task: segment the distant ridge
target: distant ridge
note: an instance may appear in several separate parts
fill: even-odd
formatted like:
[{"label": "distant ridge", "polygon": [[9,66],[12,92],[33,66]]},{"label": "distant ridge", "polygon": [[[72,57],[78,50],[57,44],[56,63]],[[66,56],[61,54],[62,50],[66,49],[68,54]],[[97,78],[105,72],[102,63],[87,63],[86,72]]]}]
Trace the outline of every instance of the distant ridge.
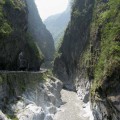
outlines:
[{"label": "distant ridge", "polygon": [[70,20],[71,9],[70,4],[69,4],[67,8],[63,13],[58,13],[60,14],[53,15],[47,18],[44,22],[44,23],[49,31],[50,31],[53,36],[55,44],[55,46],[59,43],[59,39],[63,36],[65,30]]}]

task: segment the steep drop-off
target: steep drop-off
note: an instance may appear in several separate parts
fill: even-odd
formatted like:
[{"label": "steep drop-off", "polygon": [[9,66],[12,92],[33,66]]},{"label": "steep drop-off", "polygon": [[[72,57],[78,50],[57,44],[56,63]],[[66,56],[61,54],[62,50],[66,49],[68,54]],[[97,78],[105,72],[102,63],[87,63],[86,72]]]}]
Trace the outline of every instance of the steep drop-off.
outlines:
[{"label": "steep drop-off", "polygon": [[[28,27],[28,10],[26,4],[27,3],[23,0],[0,0],[0,70],[18,70],[22,68],[30,70],[39,70],[41,64],[43,60],[43,56],[40,50],[36,45],[33,40],[31,36],[26,32]],[[22,63],[21,60],[20,58],[19,60],[20,55],[25,58],[24,59],[24,61],[22,58]]]},{"label": "steep drop-off", "polygon": [[72,10],[71,21],[69,24],[64,36],[63,42],[58,52],[58,56],[55,60],[54,65],[54,73],[58,78],[62,80],[66,88],[71,89],[77,90],[78,94],[85,103],[89,100],[91,101],[91,110],[93,111],[94,119],[97,120],[119,120],[120,118],[120,79],[120,0],[75,0],[73,6]]},{"label": "steep drop-off", "polygon": [[63,40],[63,42],[58,52],[58,56],[55,60],[54,65],[54,72],[59,78],[60,79],[67,83],[72,82],[73,82],[74,78],[74,74],[75,74],[78,67],[79,60],[84,48],[86,45],[89,38],[90,24],[90,23],[92,20],[92,12],[94,4],[94,2],[92,1],[79,1],[77,0],[73,8],[71,16],[71,20],[66,30]]},{"label": "steep drop-off", "polygon": [[52,36],[48,30],[47,30],[45,25],[43,23],[38,12],[36,5],[34,0],[26,0],[27,2],[27,4],[29,12],[28,16],[28,20],[29,26],[28,24],[28,29],[34,38],[36,42],[40,48],[45,57],[45,62],[48,61],[46,62],[51,62],[53,59],[54,51],[55,53],[54,42]]},{"label": "steep drop-off", "polygon": [[[47,31],[40,18],[33,0],[28,4],[26,4],[26,0],[0,0],[0,120],[53,120],[53,117],[61,103],[61,98],[60,92],[62,88],[62,83],[57,79],[49,75],[46,69],[40,70],[40,67],[44,60],[43,53],[45,57],[45,61],[50,61],[53,59],[54,47],[53,40],[51,34]],[[35,31],[37,38],[33,34],[36,29],[37,26],[37,31]],[[41,42],[36,40],[39,36]],[[36,13],[31,16],[30,15],[34,12]],[[33,32],[29,30],[33,28]],[[36,23],[38,24],[32,24],[31,22]],[[32,4],[32,9],[31,7]]]}]

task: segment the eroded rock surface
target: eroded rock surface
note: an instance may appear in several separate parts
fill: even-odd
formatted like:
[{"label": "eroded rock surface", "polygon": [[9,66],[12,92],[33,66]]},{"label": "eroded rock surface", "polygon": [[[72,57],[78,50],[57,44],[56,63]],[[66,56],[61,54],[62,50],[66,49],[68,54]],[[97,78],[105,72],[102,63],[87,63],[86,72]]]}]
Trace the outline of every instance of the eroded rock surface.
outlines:
[{"label": "eroded rock surface", "polygon": [[60,92],[62,88],[62,83],[59,81],[55,79],[53,79],[57,81],[53,81],[47,80],[50,81],[45,84],[41,84],[41,83],[36,85],[35,87],[31,89],[32,88],[28,88],[24,94],[23,95],[23,101],[25,102],[23,102],[25,107],[22,107],[22,109],[16,109],[17,108],[19,108],[19,104],[17,104],[17,106],[15,108],[15,111],[17,111],[17,116],[19,119],[20,120],[45,120],[43,119],[47,120],[52,119],[53,115],[57,112],[57,108],[60,106],[61,102],[60,96]]},{"label": "eroded rock surface", "polygon": [[[5,81],[5,75],[10,77],[6,80],[6,92],[5,95],[1,97],[1,101],[3,101],[2,105],[1,103],[1,108],[4,112],[7,115],[2,114],[0,115],[6,120],[7,120],[5,116],[8,115],[9,116],[13,115],[17,117],[20,120],[52,120],[54,115],[57,111],[61,104],[62,103],[61,98],[60,92],[62,88],[62,82],[55,78],[50,76],[44,75],[44,73],[39,73],[19,72],[14,72],[10,73],[4,73],[4,78],[2,72],[2,79],[4,79]],[[21,81],[26,83],[28,81],[27,86],[22,84],[22,86],[20,83]],[[5,89],[4,90],[2,86],[1,89],[0,94],[2,94]],[[11,79],[11,83],[9,87],[8,81],[10,82]],[[2,84],[0,86],[5,85],[5,82]],[[22,92],[21,88],[25,88],[24,89]],[[14,83],[14,82],[16,82],[16,87]],[[8,90],[7,88],[11,87]],[[13,92],[14,93],[9,93],[12,92]],[[31,77],[34,76],[33,78]]]}]

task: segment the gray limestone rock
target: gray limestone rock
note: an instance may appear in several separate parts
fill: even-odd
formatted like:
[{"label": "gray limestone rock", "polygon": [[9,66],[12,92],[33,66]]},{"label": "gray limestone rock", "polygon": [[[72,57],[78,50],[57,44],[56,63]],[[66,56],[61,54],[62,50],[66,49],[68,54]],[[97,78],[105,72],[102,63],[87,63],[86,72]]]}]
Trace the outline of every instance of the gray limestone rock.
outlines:
[{"label": "gray limestone rock", "polygon": [[44,120],[53,120],[52,116],[48,114],[45,118]]},{"label": "gray limestone rock", "polygon": [[[10,78],[14,81],[10,81],[11,83],[11,87],[8,86],[10,85],[4,82],[5,85],[1,84],[0,87],[0,103],[2,104],[2,99],[6,97],[4,96],[9,96],[9,93],[12,88],[14,88],[12,92],[17,94],[10,94],[10,96],[8,99],[4,101],[2,106],[1,104],[1,108],[5,106],[7,110],[6,111],[11,114],[15,116],[20,120],[51,120],[53,119],[53,115],[57,112],[57,108],[60,107],[61,103],[61,97],[60,92],[62,88],[62,83],[57,79],[53,77],[48,77],[44,82],[40,80],[41,81],[37,80],[40,78],[40,75],[38,75],[42,73],[33,73],[22,72],[18,73],[14,72],[10,73],[11,77],[13,75],[16,77],[12,77]],[[25,90],[22,92],[20,91],[23,84],[19,83],[20,79],[23,83],[28,84],[25,86]],[[0,119],[7,120],[7,117],[3,116],[3,113]],[[4,95],[2,97],[2,93],[5,91]],[[32,76],[34,75],[34,77],[32,80]],[[7,75],[9,76],[8,73]],[[34,84],[33,82],[34,79]],[[2,87],[5,86],[7,87]],[[7,100],[7,104],[6,103]],[[29,79],[26,79],[27,78]]]},{"label": "gray limestone rock", "polygon": [[84,97],[83,102],[85,103],[89,102],[89,91],[87,92],[86,93]]},{"label": "gray limestone rock", "polygon": [[43,109],[42,108],[32,104],[29,104],[31,105],[26,106],[17,116],[19,120],[44,120],[45,115]]},{"label": "gray limestone rock", "polygon": [[57,111],[56,107],[54,106],[52,106],[48,108],[49,113],[51,114],[55,114]]},{"label": "gray limestone rock", "polygon": [[1,110],[0,111],[0,120],[11,120],[9,119],[3,114]]}]

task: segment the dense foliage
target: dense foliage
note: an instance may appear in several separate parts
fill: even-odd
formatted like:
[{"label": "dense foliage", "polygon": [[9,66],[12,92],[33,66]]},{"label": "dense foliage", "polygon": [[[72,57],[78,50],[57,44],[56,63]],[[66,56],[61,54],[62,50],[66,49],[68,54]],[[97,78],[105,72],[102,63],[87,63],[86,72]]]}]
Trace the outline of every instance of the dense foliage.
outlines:
[{"label": "dense foliage", "polygon": [[[112,76],[113,72],[120,69],[120,1],[118,0],[113,0],[105,1],[103,5],[103,2],[99,0],[98,2],[97,0],[95,6],[96,8],[94,12],[94,17],[93,22],[91,26],[93,31],[91,32],[95,31],[95,29],[99,29],[99,37],[100,41],[99,50],[100,51],[99,53],[98,60],[94,66],[95,67],[94,74],[94,78],[95,80],[93,85],[96,85],[92,88],[95,90],[95,88],[101,85],[108,77]],[[95,49],[94,54],[96,54],[97,49],[96,51]],[[92,34],[94,33],[90,33]]]}]

